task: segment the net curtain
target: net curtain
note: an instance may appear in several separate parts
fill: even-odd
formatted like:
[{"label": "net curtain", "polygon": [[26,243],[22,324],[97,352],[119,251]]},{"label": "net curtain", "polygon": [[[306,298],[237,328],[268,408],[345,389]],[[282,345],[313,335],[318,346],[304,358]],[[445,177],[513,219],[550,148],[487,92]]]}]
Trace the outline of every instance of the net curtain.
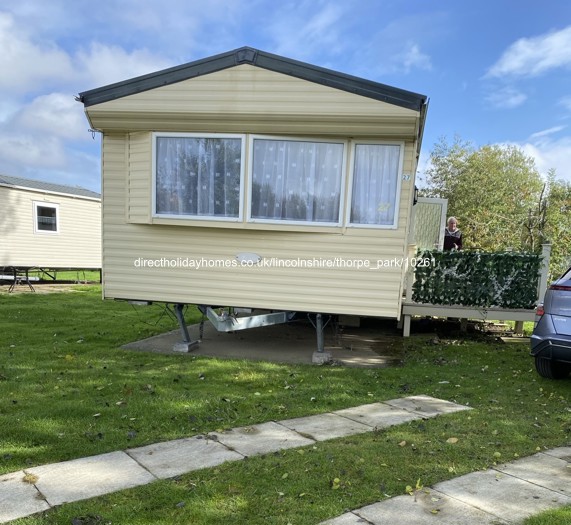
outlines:
[{"label": "net curtain", "polygon": [[158,137],[156,153],[157,162],[156,197],[156,213],[183,215],[237,217],[239,212],[241,151],[241,140],[229,138],[192,138]]},{"label": "net curtain", "polygon": [[395,222],[395,215],[398,184],[398,176],[400,157],[400,146],[396,145],[362,144],[357,144],[355,148],[354,174],[353,179],[351,215],[351,223],[358,224],[391,225]]},{"label": "net curtain", "polygon": [[339,222],[340,192],[343,167],[344,144],[254,139],[251,217],[255,219],[285,220],[311,222]]}]

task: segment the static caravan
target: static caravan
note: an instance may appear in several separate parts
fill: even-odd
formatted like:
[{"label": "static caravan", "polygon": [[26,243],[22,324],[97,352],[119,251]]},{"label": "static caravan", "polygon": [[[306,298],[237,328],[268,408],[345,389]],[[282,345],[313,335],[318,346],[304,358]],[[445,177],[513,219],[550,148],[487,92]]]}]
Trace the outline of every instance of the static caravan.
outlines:
[{"label": "static caravan", "polygon": [[101,197],[99,193],[82,188],[16,177],[0,175],[0,268],[4,269],[1,273],[8,274],[33,268],[50,269],[101,269]]},{"label": "static caravan", "polygon": [[[271,311],[399,318],[400,314],[416,169],[427,106],[425,96],[253,49],[240,49],[79,94],[91,127],[102,133],[103,213],[103,291],[105,298],[211,306],[242,307]],[[236,328],[238,320],[217,318],[213,321]]]}]

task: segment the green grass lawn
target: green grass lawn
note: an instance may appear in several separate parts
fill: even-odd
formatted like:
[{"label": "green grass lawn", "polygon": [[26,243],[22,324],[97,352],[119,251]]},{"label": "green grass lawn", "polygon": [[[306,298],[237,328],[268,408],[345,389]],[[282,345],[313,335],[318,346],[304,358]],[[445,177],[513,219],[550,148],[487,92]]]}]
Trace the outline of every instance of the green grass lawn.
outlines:
[{"label": "green grass lawn", "polygon": [[525,521],[524,525],[568,525],[571,521],[571,507],[562,507],[562,508],[544,512],[536,516],[529,518]]},{"label": "green grass lawn", "polygon": [[[418,478],[423,486],[567,443],[571,429],[571,380],[549,381],[536,376],[526,343],[501,344],[492,338],[433,337],[430,333],[397,340],[406,353],[403,367],[380,369],[360,369],[331,366],[311,366],[214,359],[183,354],[170,356],[121,350],[119,345],[177,327],[158,305],[138,309],[125,303],[101,301],[99,286],[81,286],[66,294],[0,294],[0,473],[234,427],[308,415],[415,394],[425,394],[468,405],[476,410],[406,424],[384,430],[232,463],[83,502],[62,506],[47,513],[14,522],[20,524],[69,524],[83,516],[82,524],[247,524],[308,525],[389,496],[404,494],[406,485],[416,486]],[[197,312],[189,310],[187,320],[198,320]],[[529,522],[529,525],[550,525],[561,522]],[[459,440],[455,443],[446,442],[451,436]]]}]

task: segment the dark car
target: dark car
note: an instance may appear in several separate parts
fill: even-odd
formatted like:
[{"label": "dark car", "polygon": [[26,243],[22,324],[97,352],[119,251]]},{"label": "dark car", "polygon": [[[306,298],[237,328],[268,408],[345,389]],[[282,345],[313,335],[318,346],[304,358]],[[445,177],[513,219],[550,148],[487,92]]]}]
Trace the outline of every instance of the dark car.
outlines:
[{"label": "dark car", "polygon": [[554,379],[559,379],[567,377],[571,371],[571,267],[562,277],[552,284],[546,292],[543,304],[538,305],[536,313],[536,321],[531,340],[531,354],[535,359],[536,371],[543,377]]}]

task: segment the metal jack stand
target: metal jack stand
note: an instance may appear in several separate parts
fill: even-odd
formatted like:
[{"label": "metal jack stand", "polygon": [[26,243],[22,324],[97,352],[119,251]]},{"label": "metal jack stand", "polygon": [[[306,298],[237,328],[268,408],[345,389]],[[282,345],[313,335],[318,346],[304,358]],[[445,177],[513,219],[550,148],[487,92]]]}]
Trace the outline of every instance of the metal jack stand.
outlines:
[{"label": "metal jack stand", "polygon": [[185,305],[180,303],[174,304],[174,312],[179,324],[183,337],[183,342],[176,343],[173,347],[173,351],[180,352],[189,352],[194,346],[198,345],[199,341],[197,340],[191,340],[186,323],[184,318],[183,311]]},{"label": "metal jack stand", "polygon": [[326,352],[324,349],[324,329],[331,320],[332,319],[331,315],[325,324],[323,324],[323,317],[321,313],[317,313],[315,322],[314,324],[309,314],[308,317],[309,320],[316,330],[317,340],[317,351],[313,352],[312,361],[315,364],[324,364],[330,362],[332,358],[331,352]]}]

